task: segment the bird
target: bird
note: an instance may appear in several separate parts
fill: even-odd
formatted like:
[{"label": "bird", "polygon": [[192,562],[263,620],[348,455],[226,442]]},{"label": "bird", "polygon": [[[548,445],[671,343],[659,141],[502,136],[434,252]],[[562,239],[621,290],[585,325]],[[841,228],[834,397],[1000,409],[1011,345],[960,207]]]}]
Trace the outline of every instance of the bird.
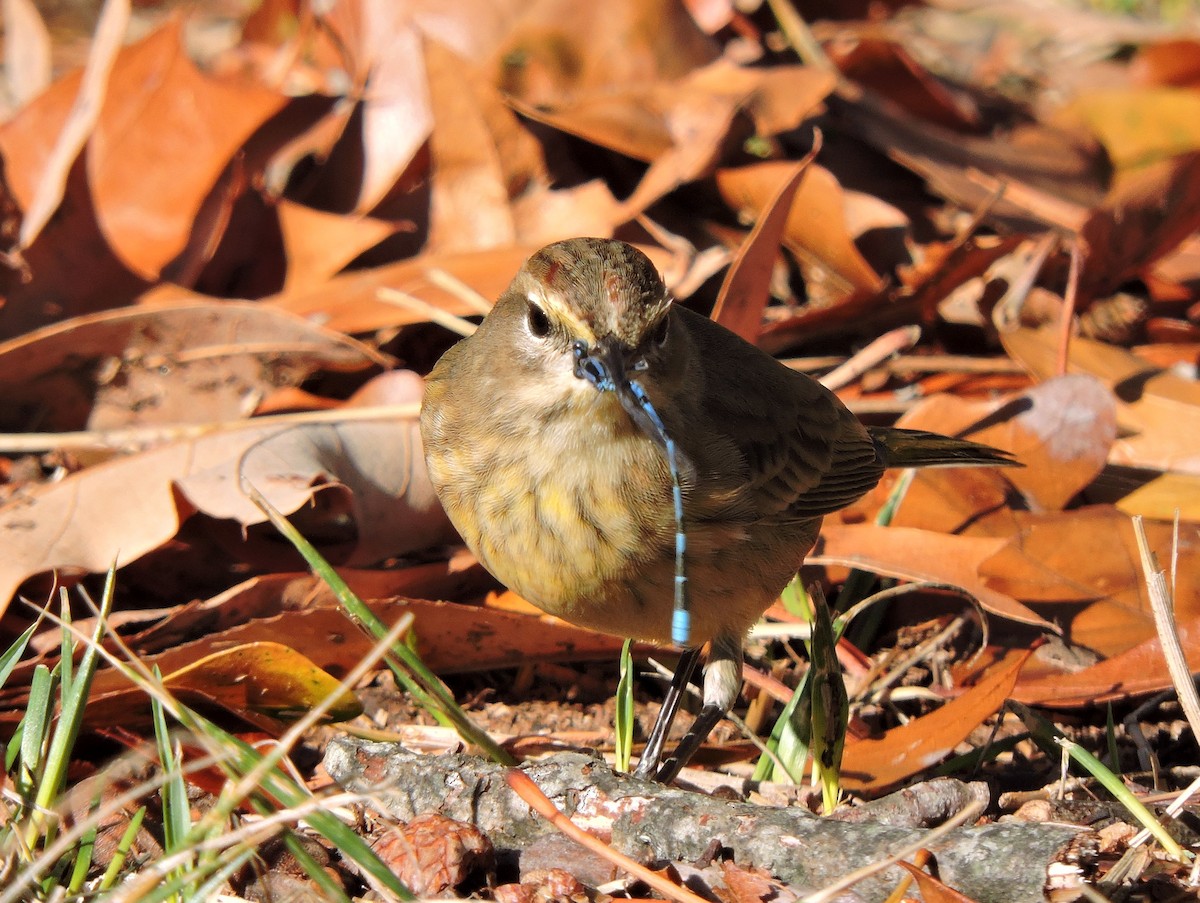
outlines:
[{"label": "bird", "polygon": [[[676,674],[634,774],[669,782],[735,702],[740,693],[744,637],[797,571],[818,537],[823,517],[850,505],[876,486],[887,467],[1013,464],[1008,453],[977,443],[921,431],[865,426],[831,391],[701,314],[674,303],[656,267],[642,251],[617,239],[573,238],[550,244],[530,256],[474,333],[448,349],[428,375],[419,423],[429,476],[448,517],[481,563],[498,580],[541,609],[579,626],[654,643],[683,645]],[[662,761],[666,733],[706,643],[702,706],[685,739]],[[675,619],[682,566],[686,565],[684,638]]]}]

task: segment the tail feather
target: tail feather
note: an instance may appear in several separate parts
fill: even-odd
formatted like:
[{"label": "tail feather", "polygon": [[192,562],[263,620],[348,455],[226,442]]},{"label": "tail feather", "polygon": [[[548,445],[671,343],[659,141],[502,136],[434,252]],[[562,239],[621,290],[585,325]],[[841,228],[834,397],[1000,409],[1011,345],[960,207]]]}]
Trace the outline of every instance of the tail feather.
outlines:
[{"label": "tail feather", "polygon": [[886,427],[870,427],[869,431],[887,467],[990,466],[1023,466],[1013,459],[1011,453],[982,444],[924,431]]}]

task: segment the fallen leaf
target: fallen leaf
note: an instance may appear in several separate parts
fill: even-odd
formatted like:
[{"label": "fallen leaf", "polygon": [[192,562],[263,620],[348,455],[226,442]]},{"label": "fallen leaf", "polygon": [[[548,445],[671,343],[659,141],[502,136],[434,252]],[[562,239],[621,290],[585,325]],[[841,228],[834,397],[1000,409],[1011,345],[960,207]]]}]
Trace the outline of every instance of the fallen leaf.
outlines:
[{"label": "fallen leaf", "polygon": [[[1112,656],[1153,635],[1153,621],[1134,535],[1128,518],[1110,506],[1095,505],[1057,513],[1038,514],[1013,512],[1019,530],[1007,546],[979,565],[979,573],[994,589],[1040,606],[1062,605],[1061,615],[1043,607],[1038,608],[1062,626],[1072,642]],[[1175,604],[1181,618],[1200,615],[1200,532],[1195,525],[1188,525],[1181,531]],[[1171,525],[1153,522],[1145,524],[1152,548],[1164,562],[1171,560]]]},{"label": "fallen leaf", "polygon": [[429,236],[425,252],[447,253],[511,246],[517,239],[505,176],[498,148],[493,139],[478,96],[483,93],[482,79],[474,73],[471,64],[436,42],[425,43],[425,55],[434,120],[431,141],[432,191]]},{"label": "fallen leaf", "polygon": [[[14,107],[19,108],[43,91],[51,82],[52,68],[50,36],[35,3],[30,0],[4,0],[2,7],[4,26],[4,68],[6,87]],[[9,119],[11,115],[0,115],[0,119]]]},{"label": "fallen leaf", "polygon": [[414,20],[412,5],[388,0],[361,0],[334,5],[324,18],[349,51],[356,88],[362,92],[360,103],[362,170],[354,209],[362,214],[373,210],[389,193],[431,133],[433,124],[424,54],[423,34]]},{"label": "fallen leaf", "polygon": [[[425,663],[438,675],[510,668],[532,662],[571,661],[612,661],[624,642],[620,638],[582,629],[547,615],[531,616],[447,602],[395,598],[366,601],[370,609],[389,625],[408,612],[415,616],[412,638]],[[143,656],[143,663],[169,675],[223,650],[286,640],[287,648],[327,674],[342,675],[359,663],[374,644],[323,591],[320,605],[302,610],[289,610],[235,624],[209,634],[192,634],[163,652]],[[27,700],[28,679],[33,667],[20,666],[0,693],[0,731],[19,720]],[[92,689],[93,699],[110,695],[126,701],[130,691],[143,701],[146,694],[133,688],[128,678],[117,670],[104,668],[97,672]],[[279,585],[270,577],[262,589],[245,583],[223,595],[235,619],[246,592],[258,594]]]},{"label": "fallen leaf", "polygon": [[[0,543],[7,549],[0,561],[0,615],[19,585],[31,575],[58,570],[106,571],[115,561],[122,566],[172,539],[182,522],[201,506],[219,516],[246,511],[244,500],[238,504],[237,469],[243,454],[261,440],[290,431],[286,427],[247,422],[245,427],[173,443],[102,463],[58,481],[29,487],[0,508]],[[415,409],[402,418],[393,409],[391,424],[379,423],[365,433],[384,445],[372,452],[378,459],[397,442],[389,486],[414,493],[417,511],[424,511],[425,527],[414,534],[402,529],[417,546],[404,549],[395,544],[392,555],[425,547],[451,535],[448,523],[439,531],[435,528],[437,504],[424,472],[412,470],[422,457],[412,449],[416,434]],[[333,460],[308,462],[353,474],[356,464],[340,455],[336,442],[349,421],[379,416],[379,412],[348,408],[337,430],[316,432],[319,436],[332,436],[333,448],[308,440],[303,430],[274,447],[266,444],[261,451],[262,474],[273,474],[285,486],[291,461],[270,457],[297,445],[333,455]],[[403,498],[391,497],[383,509],[373,508],[367,513],[409,518]],[[377,548],[401,536],[397,533],[361,537]],[[300,504],[308,495],[293,491],[289,498]],[[346,433],[357,438],[365,434],[349,427]]]},{"label": "fallen leaf", "polygon": [[837,564],[912,581],[936,581],[959,587],[971,594],[989,612],[1026,624],[1048,626],[1043,618],[1011,596],[991,588],[980,573],[980,565],[1001,551],[1008,541],[1003,538],[955,536],[908,528],[867,525],[840,525],[827,523],[823,526],[821,536],[805,561],[814,564]]},{"label": "fallen leaf", "polygon": [[843,786],[852,790],[879,793],[943,760],[981,724],[998,710],[1013,692],[1021,669],[1030,654],[1024,650],[1011,650],[972,687],[934,711],[891,730],[876,739],[847,740],[842,759],[841,777]]},{"label": "fallen leaf", "polygon": [[[1155,367],[1127,350],[1093,340],[1075,336],[1070,343],[1068,368],[1069,372],[1090,374],[1109,386],[1117,402],[1117,425],[1125,434],[1115,441],[1109,462],[1161,470],[1172,470],[1200,474],[1200,452],[1192,438],[1200,433],[1200,384]],[[1035,378],[1046,379],[1057,371],[1058,329],[1019,327],[1000,335],[1006,351]]]},{"label": "fallen leaf", "polygon": [[974,903],[973,899],[953,889],[923,870],[905,861],[895,863],[910,873],[916,881],[921,894],[921,899],[927,903]]},{"label": "fallen leaf", "polygon": [[[88,148],[87,165],[98,221],[117,255],[138,273],[149,278],[158,274],[187,244],[197,214],[222,171],[255,130],[285,105],[285,96],[251,83],[222,81],[199,72],[182,47],[182,22],[177,19],[118,55]],[[177,101],[182,95],[190,99],[185,106]]]},{"label": "fallen leaf", "polygon": [[[291,647],[267,639],[218,649],[163,676],[163,685],[185,703],[194,706],[217,707],[266,729],[274,726],[258,716],[285,721],[294,720],[336,692],[338,696],[327,718],[340,722],[357,716],[363,709],[353,693],[338,690],[338,680]],[[84,728],[95,729],[115,724],[128,728],[151,725],[151,708],[148,694],[115,670],[106,669],[97,673],[84,710]]]},{"label": "fallen leaf", "polygon": [[780,243],[797,190],[814,157],[815,152],[789,170],[780,172],[781,178],[778,188],[759,215],[753,229],[740,248],[729,268],[711,315],[712,319],[749,342],[754,344],[762,325],[763,314],[770,299],[771,275],[778,256]]},{"label": "fallen leaf", "polygon": [[[1089,668],[1072,673],[1060,673],[1019,681],[1012,695],[1014,699],[1032,705],[1071,707],[1090,706],[1137,697],[1171,688],[1173,684],[1159,640],[1154,636]],[[1200,661],[1200,622],[1194,617],[1178,620],[1179,641],[1186,659],[1191,662]]]},{"label": "fallen leaf", "polygon": [[287,259],[287,272],[283,293],[307,290],[324,283],[362,253],[392,235],[401,228],[400,224],[368,217],[340,215],[314,209],[282,198],[276,206]]},{"label": "fallen leaf", "polygon": [[[431,269],[441,270],[465,283],[486,299],[495,300],[507,288],[525,260],[539,249],[541,245],[524,245],[458,254],[430,254],[372,269],[343,274],[324,285],[307,291],[281,294],[260,302],[280,307],[306,318],[316,318],[328,328],[348,333],[365,333],[380,329],[425,322],[427,318],[418,311],[379,300],[379,288],[391,288],[414,296],[460,316],[478,315],[477,309],[454,294],[434,284],[427,275]],[[662,270],[671,262],[670,254],[660,248],[638,245]]]},{"label": "fallen leaf", "polygon": [[335,518],[350,517],[356,538],[353,551],[344,563],[351,565],[369,564],[397,554],[450,541],[455,536],[440,506],[426,472],[416,420],[409,418],[389,421],[299,425],[268,435],[245,449],[234,467],[225,461],[205,470],[194,470],[175,480],[179,490],[197,510],[217,519],[232,519],[245,526],[265,522],[266,516],[246,497],[241,487],[247,483],[259,490],[274,507],[288,516],[321,495],[321,509],[333,509]]},{"label": "fallen leaf", "polygon": [[1200,521],[1200,475],[1188,474],[1164,473],[1127,494],[1116,502],[1117,509],[1130,516],[1137,515],[1168,521],[1178,515],[1182,520],[1195,522]]},{"label": "fallen leaf", "polygon": [[553,190],[542,188],[529,190],[514,202],[513,212],[519,245],[524,246],[539,246],[556,241],[579,236],[611,237],[620,220],[619,205],[604,180],[595,179],[574,187]]},{"label": "fallen leaf", "polygon": [[713,61],[719,54],[718,44],[700,31],[681,5],[671,0],[616,0],[603,4],[582,4],[572,0],[540,0],[534,3],[517,5],[523,14],[492,53],[497,83],[503,92],[529,107],[554,107],[568,98],[594,93],[615,93],[622,87],[671,81]]},{"label": "fallen leaf", "polygon": [[[1090,215],[1080,231],[1087,251],[1079,279],[1080,298],[1088,301],[1106,296],[1118,290],[1123,283],[1175,249],[1200,226],[1200,153],[1189,153],[1157,164],[1119,181],[1101,206]],[[1200,123],[1200,94],[1189,92],[1195,99],[1193,122]]]},{"label": "fallen leaf", "polygon": [[[783,243],[798,259],[819,265],[829,272],[843,293],[857,291],[874,292],[882,288],[882,281],[858,251],[845,225],[841,188],[832,174],[818,164],[809,168],[791,206],[783,236]],[[736,210],[750,210],[757,215],[766,209],[784,171],[793,168],[791,163],[769,162],[733,169],[721,169],[716,175],[717,187],[728,204]]]},{"label": "fallen leaf", "polygon": [[105,105],[111,70],[117,58],[130,15],[129,0],[114,0],[103,7],[86,66],[82,72],[58,81],[22,110],[18,116],[0,128],[0,151],[5,161],[5,174],[11,191],[26,213],[21,226],[20,248],[30,247],[62,202],[71,170],[94,130]]},{"label": "fallen leaf", "polygon": [[1060,115],[1067,119],[1080,121],[1102,141],[1117,169],[1127,169],[1162,160],[1178,154],[1200,149],[1200,97],[1191,89],[1168,87],[1099,88],[1083,91],[1069,102]]},{"label": "fallen leaf", "polygon": [[347,373],[386,365],[386,360],[365,345],[276,309],[252,303],[214,302],[194,296],[197,300],[118,309],[63,321],[0,344],[0,421],[23,431],[34,421],[44,430],[110,429],[141,424],[183,424],[235,420],[248,416],[266,393],[287,385],[296,386],[320,369]]},{"label": "fallen leaf", "polygon": [[[1000,473],[981,470],[958,470],[965,483],[996,485],[995,476],[1017,487],[1037,510],[1060,510],[1095,479],[1104,467],[1116,435],[1116,404],[1109,389],[1099,379],[1083,374],[1051,378],[1022,393],[984,402],[967,401],[945,393],[927,399],[899,420],[897,425],[958,436],[1010,451],[1024,467],[1008,469]],[[918,474],[918,480],[937,481],[941,475],[931,470]]]},{"label": "fallen leaf", "polygon": [[936,124],[959,131],[977,132],[982,124],[979,112],[965,97],[953,94],[894,41],[863,37],[853,43],[846,52],[838,52],[839,45],[835,43],[831,49],[831,57],[845,76],[886,98],[917,120]]}]

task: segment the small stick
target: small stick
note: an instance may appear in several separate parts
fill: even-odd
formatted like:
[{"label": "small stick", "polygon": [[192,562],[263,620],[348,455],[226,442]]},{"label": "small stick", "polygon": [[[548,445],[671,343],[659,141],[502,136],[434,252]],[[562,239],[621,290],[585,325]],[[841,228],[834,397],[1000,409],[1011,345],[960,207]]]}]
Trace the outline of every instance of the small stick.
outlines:
[{"label": "small stick", "polygon": [[462,301],[482,315],[487,315],[493,307],[492,302],[460,279],[447,271],[437,268],[431,268],[425,272],[426,277],[432,284]]},{"label": "small stick", "polygon": [[703,898],[669,881],[660,875],[600,841],[576,825],[556,808],[554,804],[526,774],[515,768],[506,773],[507,783],[528,805],[546,819],[557,829],[574,841],[604,857],[626,872],[644,882],[663,895],[680,903],[706,903]]},{"label": "small stick", "polygon": [[431,321],[449,330],[465,337],[473,334],[478,327],[469,321],[408,293],[386,286],[377,289],[376,296],[378,300],[414,311]]},{"label": "small stick", "polygon": [[897,352],[913,347],[920,338],[920,326],[910,325],[893,329],[873,341],[840,366],[819,379],[825,387],[834,390],[850,383]]}]

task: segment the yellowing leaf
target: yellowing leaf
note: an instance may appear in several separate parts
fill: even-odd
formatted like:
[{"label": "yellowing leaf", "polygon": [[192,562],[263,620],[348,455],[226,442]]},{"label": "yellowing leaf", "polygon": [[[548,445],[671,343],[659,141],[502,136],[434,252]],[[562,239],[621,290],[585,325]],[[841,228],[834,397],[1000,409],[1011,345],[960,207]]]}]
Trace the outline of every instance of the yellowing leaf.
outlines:
[{"label": "yellowing leaf", "polygon": [[1200,148],[1200,92],[1181,88],[1128,88],[1101,89],[1082,93],[1067,107],[1066,114],[1079,120],[1101,140],[1114,164],[1120,169],[1143,165],[1161,159]]}]

